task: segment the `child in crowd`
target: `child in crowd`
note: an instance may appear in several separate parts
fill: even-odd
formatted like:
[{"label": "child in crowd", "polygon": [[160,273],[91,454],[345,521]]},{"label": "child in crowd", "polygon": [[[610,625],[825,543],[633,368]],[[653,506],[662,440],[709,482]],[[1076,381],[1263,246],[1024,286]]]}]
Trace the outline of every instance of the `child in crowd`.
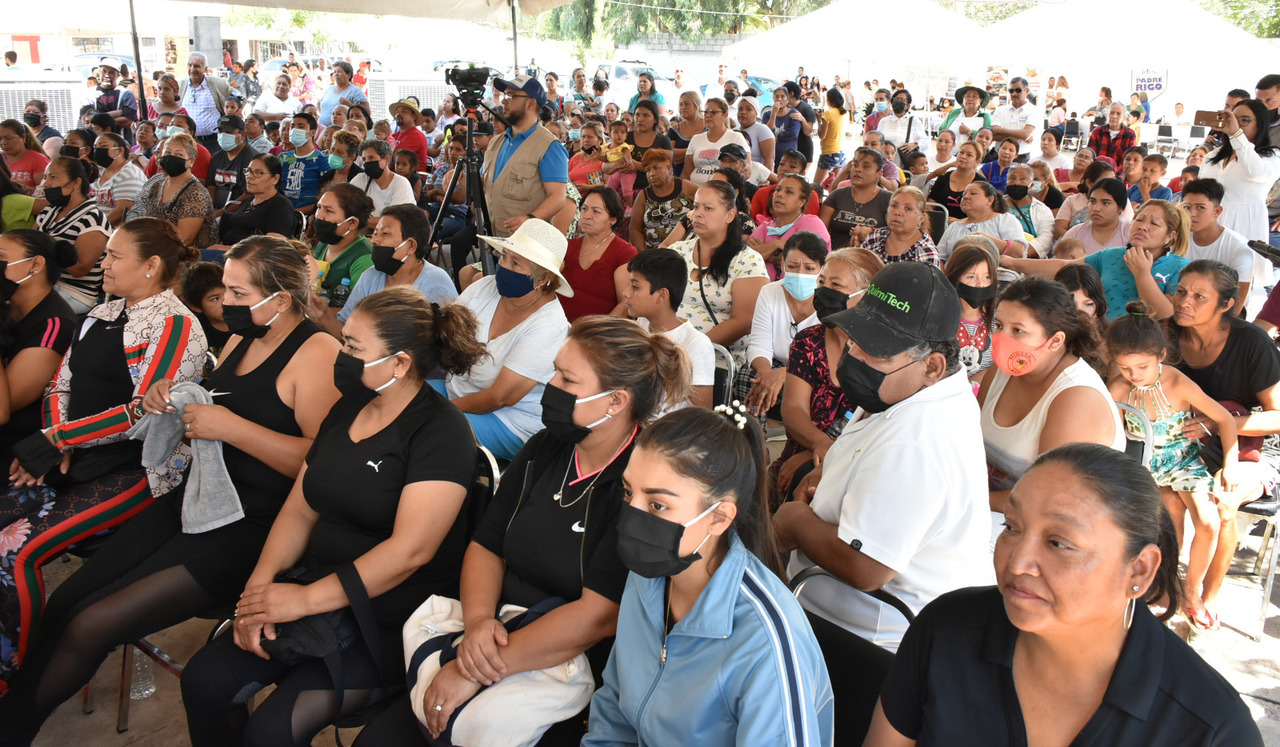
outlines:
[{"label": "child in crowd", "polygon": [[[610,141],[603,149],[601,153],[603,160],[609,163],[616,163],[628,160],[633,149],[632,145],[627,143],[628,127],[623,121],[619,120],[611,124],[609,130]],[[616,171],[609,176],[607,185],[618,193],[622,198],[624,204],[630,204],[634,191],[634,186],[637,174],[633,172]]]},{"label": "child in crowd", "polygon": [[388,120],[384,119],[380,119],[373,125],[373,134],[376,139],[386,141],[392,133],[392,129]]},{"label": "child in crowd", "polygon": [[630,276],[629,284],[624,293],[627,313],[652,332],[666,335],[685,351],[692,371],[692,390],[689,402],[669,403],[660,414],[665,414],[691,404],[696,407],[711,408],[713,401],[713,389],[715,374],[715,353],[710,339],[689,322],[682,320],[675,314],[684,296],[689,270],[680,255],[670,251],[654,250],[641,252],[631,259],[627,265]]},{"label": "child in crowd", "polygon": [[355,119],[348,119],[343,128],[357,135],[363,142],[368,139],[368,129],[366,123],[361,120]]},{"label": "child in crowd", "polygon": [[[893,163],[898,155],[896,144],[892,141],[884,139],[881,145],[880,150],[884,158],[886,165]],[[897,187],[902,186],[903,180],[902,170],[895,167],[895,182],[892,188],[896,190]]]},{"label": "child in crowd", "polygon": [[1149,154],[1142,159],[1142,165],[1138,183],[1129,188],[1128,192],[1130,201],[1136,210],[1138,205],[1149,199],[1172,200],[1173,192],[1170,188],[1161,185],[1160,180],[1166,175],[1168,162],[1164,156],[1159,154]]},{"label": "child in crowd", "polygon": [[1169,182],[1169,187],[1174,195],[1172,202],[1181,202],[1182,187],[1198,179],[1200,167],[1193,165],[1188,165],[1183,168],[1179,176]]},{"label": "child in crowd", "polygon": [[917,150],[910,153],[905,159],[905,163],[908,173],[907,180],[911,183],[916,177],[925,176],[929,173],[928,164],[929,160],[927,155],[923,152]]},{"label": "child in crowd", "polygon": [[1057,242],[1053,248],[1053,258],[1068,260],[1083,260],[1086,254],[1084,244],[1080,239],[1074,238],[1064,237]]},{"label": "child in crowd", "polygon": [[960,348],[960,359],[970,377],[986,369],[992,362],[990,326],[994,313],[998,291],[997,279],[998,267],[996,248],[990,240],[981,236],[969,236],[958,241],[944,268],[944,274],[956,289],[961,301],[961,315],[957,338]]},{"label": "child in crowd", "polygon": [[280,145],[281,139],[281,125],[280,121],[269,121],[266,125],[265,130],[268,138],[273,148]]},{"label": "child in crowd", "polygon": [[222,279],[223,266],[212,262],[197,262],[188,266],[180,279],[180,289],[183,300],[195,313],[207,339],[209,352],[217,356],[232,334],[223,319],[222,304],[225,289]]},{"label": "child in crowd", "polygon": [[[1162,368],[1168,353],[1167,340],[1160,324],[1147,313],[1147,307],[1140,301],[1128,303],[1125,314],[1111,324],[1105,337],[1113,369],[1119,372],[1109,380],[1108,387],[1114,399],[1126,402],[1145,413],[1155,433],[1155,449],[1148,467],[1161,490],[1180,536],[1183,510],[1190,510],[1194,529],[1185,579],[1185,614],[1193,628],[1212,629],[1218,627],[1218,616],[1205,607],[1201,595],[1204,578],[1215,548],[1219,526],[1218,510],[1210,494],[1215,482],[1226,492],[1235,489],[1238,449],[1236,425],[1231,413],[1172,365],[1167,371]],[[1189,439],[1183,432],[1184,424],[1193,418],[1192,408],[1216,422],[1224,451],[1223,469],[1217,476],[1210,475],[1200,457],[1200,442]],[[1143,430],[1136,418],[1126,413],[1125,424],[1132,437],[1143,438]]]},{"label": "child in crowd", "polygon": [[404,149],[397,149],[394,154],[393,169],[395,173],[404,177],[409,181],[415,204],[421,201],[423,194],[424,181],[418,173],[418,156],[415,151]]}]

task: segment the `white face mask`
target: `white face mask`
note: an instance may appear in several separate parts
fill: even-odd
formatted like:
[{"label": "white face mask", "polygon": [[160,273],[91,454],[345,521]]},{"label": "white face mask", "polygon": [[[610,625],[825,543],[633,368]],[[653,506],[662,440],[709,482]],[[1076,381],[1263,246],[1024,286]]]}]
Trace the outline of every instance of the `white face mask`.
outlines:
[{"label": "white face mask", "polygon": [[[612,394],[617,390],[608,390],[591,396],[575,400],[575,405],[589,402]],[[589,430],[594,428],[612,418],[611,414],[607,413],[604,417],[585,427]]]},{"label": "white face mask", "polygon": [[[378,365],[403,353],[403,351],[399,351],[391,354],[377,360],[364,364],[365,369]],[[393,373],[392,379],[383,384],[373,389],[374,393],[380,392],[395,383],[398,379],[398,375]]]},{"label": "white face mask", "polygon": [[[10,262],[7,266],[14,266],[34,259],[34,255],[33,257],[28,257],[14,262]],[[28,275],[19,280],[13,282],[20,284],[30,279],[33,275],[33,273],[29,273]]]}]

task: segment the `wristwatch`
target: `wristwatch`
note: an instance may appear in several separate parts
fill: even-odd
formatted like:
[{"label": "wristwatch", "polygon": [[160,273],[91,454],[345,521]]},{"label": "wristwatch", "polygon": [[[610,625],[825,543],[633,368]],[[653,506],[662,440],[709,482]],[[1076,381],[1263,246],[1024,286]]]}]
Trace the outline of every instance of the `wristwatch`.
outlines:
[{"label": "wristwatch", "polygon": [[536,219],[536,216],[532,213],[531,212],[526,214],[527,218],[532,219]]}]

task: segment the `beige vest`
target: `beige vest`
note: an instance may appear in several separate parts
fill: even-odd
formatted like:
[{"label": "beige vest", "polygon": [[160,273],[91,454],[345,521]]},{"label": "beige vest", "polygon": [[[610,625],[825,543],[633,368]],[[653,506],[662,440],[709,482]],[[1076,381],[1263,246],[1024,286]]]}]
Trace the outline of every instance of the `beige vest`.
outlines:
[{"label": "beige vest", "polygon": [[493,168],[506,137],[494,137],[485,155],[483,184],[494,236],[507,237],[512,233],[503,226],[506,220],[533,212],[547,197],[539,172],[539,164],[549,146],[555,141],[555,137],[541,124],[537,124],[508,160],[495,181],[493,174]]}]

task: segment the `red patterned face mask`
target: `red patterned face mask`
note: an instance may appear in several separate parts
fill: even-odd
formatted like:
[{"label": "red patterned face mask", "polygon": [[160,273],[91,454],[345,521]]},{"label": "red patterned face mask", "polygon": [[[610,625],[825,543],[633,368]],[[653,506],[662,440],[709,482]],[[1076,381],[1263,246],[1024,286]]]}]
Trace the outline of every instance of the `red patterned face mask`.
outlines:
[{"label": "red patterned face mask", "polygon": [[998,332],[991,336],[993,361],[999,370],[1011,376],[1023,376],[1035,368],[1038,361],[1038,354],[1045,352],[1050,340],[1037,347],[1030,347],[1011,337],[1006,332]]}]

